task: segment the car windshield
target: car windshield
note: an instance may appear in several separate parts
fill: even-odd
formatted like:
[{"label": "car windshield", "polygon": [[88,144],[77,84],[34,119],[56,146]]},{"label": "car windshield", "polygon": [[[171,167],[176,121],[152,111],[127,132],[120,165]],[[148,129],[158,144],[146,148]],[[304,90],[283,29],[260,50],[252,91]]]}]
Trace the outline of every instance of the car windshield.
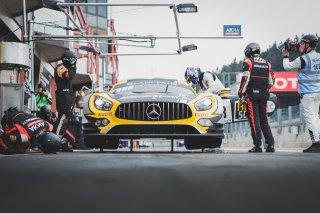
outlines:
[{"label": "car windshield", "polygon": [[154,92],[159,93],[170,93],[187,94],[191,95],[195,93],[193,91],[189,86],[182,84],[173,85],[171,84],[149,83],[135,84],[131,82],[129,83],[121,84],[116,86],[112,89],[111,94],[115,94],[128,93],[128,92],[133,93],[150,93]]}]

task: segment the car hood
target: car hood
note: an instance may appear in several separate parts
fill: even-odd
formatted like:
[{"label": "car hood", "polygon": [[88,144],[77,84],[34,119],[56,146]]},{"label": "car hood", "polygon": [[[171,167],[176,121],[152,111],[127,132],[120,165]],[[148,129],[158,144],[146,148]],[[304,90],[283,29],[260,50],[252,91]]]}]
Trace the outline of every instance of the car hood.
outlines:
[{"label": "car hood", "polygon": [[197,97],[197,95],[175,94],[177,93],[159,93],[154,92],[150,93],[135,93],[115,94],[109,94],[111,98],[115,99],[121,103],[142,102],[159,102],[180,103],[187,103]]}]

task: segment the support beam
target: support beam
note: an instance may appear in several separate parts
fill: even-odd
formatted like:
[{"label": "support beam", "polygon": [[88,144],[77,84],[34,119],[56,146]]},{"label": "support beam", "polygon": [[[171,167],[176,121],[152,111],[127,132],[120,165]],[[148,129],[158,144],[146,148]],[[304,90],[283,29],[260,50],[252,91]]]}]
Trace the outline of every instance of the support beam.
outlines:
[{"label": "support beam", "polygon": [[175,152],[174,151],[174,139],[171,139],[171,153]]},{"label": "support beam", "polygon": [[133,150],[133,139],[130,139],[130,151],[132,154]]},{"label": "support beam", "polygon": [[26,4],[26,0],[23,0],[23,23],[24,37],[23,35],[24,39],[24,43],[25,42],[28,40],[27,29],[27,19]]},{"label": "support beam", "polygon": [[135,6],[139,7],[140,6],[151,7],[155,6],[155,7],[159,6],[159,7],[163,6],[168,7],[173,7],[177,6],[174,4],[123,4],[105,3],[61,3],[57,2],[57,5],[62,7],[79,6]]},{"label": "support beam", "polygon": [[[93,39],[111,39],[115,40],[128,39],[172,39],[177,39],[177,37],[169,36],[125,36],[105,35],[85,35],[81,36],[77,35],[36,35],[32,38],[35,39],[43,40],[50,39],[76,39],[80,40]],[[230,37],[224,36],[219,37],[213,36],[181,36],[180,39],[230,39],[243,39],[243,37],[237,36]]]},{"label": "support beam", "polygon": [[[16,38],[16,42],[17,41],[21,40],[22,30],[18,24],[11,18],[13,16],[9,13],[11,12],[7,9],[5,4],[1,1],[0,2],[0,21],[11,31],[11,35],[15,35],[13,36]],[[4,40],[6,39],[5,37]]]},{"label": "support beam", "polygon": [[176,9],[176,7],[173,7],[173,11],[176,25],[176,31],[178,43],[178,53],[181,53],[182,51],[181,40],[180,36],[180,32],[179,27],[177,14]]}]

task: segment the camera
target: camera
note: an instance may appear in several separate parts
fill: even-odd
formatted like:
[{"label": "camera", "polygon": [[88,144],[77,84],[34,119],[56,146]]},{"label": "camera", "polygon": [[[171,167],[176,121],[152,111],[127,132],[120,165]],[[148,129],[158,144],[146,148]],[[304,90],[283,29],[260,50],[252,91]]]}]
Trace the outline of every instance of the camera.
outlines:
[{"label": "camera", "polygon": [[299,46],[299,45],[297,41],[292,41],[289,39],[288,38],[285,42],[281,42],[278,47],[278,49],[282,51],[282,49],[284,49],[290,52],[291,51],[293,52],[298,50]]}]

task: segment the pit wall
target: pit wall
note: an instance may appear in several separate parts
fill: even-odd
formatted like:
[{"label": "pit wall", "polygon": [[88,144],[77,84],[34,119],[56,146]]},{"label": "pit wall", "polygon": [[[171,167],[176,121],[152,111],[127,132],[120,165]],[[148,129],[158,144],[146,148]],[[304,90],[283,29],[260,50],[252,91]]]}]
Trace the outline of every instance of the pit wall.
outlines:
[{"label": "pit wall", "polygon": [[[283,122],[281,126],[276,123],[271,123],[271,128],[275,141],[275,148],[307,148],[311,143],[309,135],[306,129],[304,124],[298,119],[296,120],[292,120],[292,122]],[[230,132],[225,133],[225,138],[223,141],[223,147],[240,148],[247,148],[252,147],[253,143],[252,142],[251,131],[248,123],[237,129]]]}]

